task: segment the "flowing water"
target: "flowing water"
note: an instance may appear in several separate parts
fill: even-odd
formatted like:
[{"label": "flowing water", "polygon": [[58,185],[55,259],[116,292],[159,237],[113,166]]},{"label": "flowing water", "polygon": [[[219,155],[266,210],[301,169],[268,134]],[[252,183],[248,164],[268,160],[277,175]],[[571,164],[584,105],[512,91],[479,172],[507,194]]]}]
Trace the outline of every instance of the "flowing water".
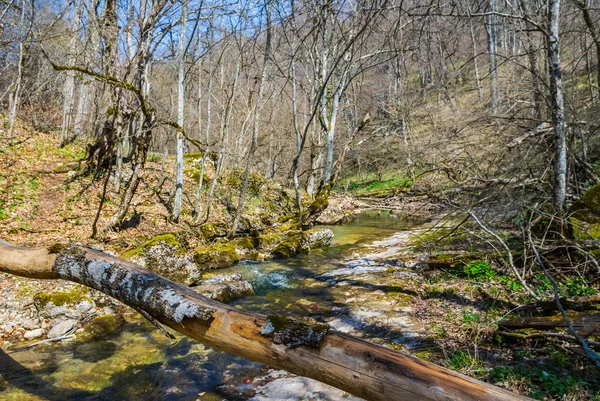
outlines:
[{"label": "flowing water", "polygon": [[[216,350],[180,336],[174,341],[166,338],[151,325],[133,313],[127,316],[124,330],[104,341],[46,344],[22,351],[0,351],[0,400],[221,400],[227,388],[223,383],[233,383],[240,391],[253,378],[266,370],[262,365]],[[344,292],[327,280],[327,273],[345,268],[350,264],[369,264],[360,256],[373,251],[368,245],[414,226],[417,222],[385,213],[363,212],[348,224],[330,227],[334,233],[334,240],[330,248],[286,260],[276,260],[265,262],[244,262],[232,268],[220,270],[216,274],[239,273],[253,284],[256,294],[232,302],[237,307],[266,314],[285,314],[301,320],[310,318],[317,321],[332,321],[345,307]],[[367,284],[365,291],[373,291]]]}]

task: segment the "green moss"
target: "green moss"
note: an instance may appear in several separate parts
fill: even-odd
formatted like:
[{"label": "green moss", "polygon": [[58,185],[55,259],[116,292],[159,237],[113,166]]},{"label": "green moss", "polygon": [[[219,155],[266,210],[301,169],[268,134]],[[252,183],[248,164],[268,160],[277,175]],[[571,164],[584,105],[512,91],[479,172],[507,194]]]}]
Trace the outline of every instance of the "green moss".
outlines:
[{"label": "green moss", "polygon": [[84,341],[95,341],[103,339],[118,331],[124,325],[124,319],[120,314],[114,313],[109,313],[95,318],[92,320],[85,323],[83,327],[84,331],[77,336]]},{"label": "green moss", "polygon": [[576,219],[580,220],[584,222],[593,224],[600,223],[600,182],[593,187],[587,190],[582,197],[573,204],[570,209],[571,216]]},{"label": "green moss", "polygon": [[54,243],[56,244],[53,244],[47,248],[49,253],[52,254],[58,254],[63,251],[66,247],[65,245],[58,243]]},{"label": "green moss", "polygon": [[404,306],[411,304],[412,300],[413,300],[413,296],[407,294],[399,291],[390,291],[386,293],[386,296],[391,298],[397,302],[401,305]]},{"label": "green moss", "polygon": [[273,247],[282,242],[283,238],[283,234],[278,231],[273,231],[271,232],[264,233],[258,237],[258,247],[263,248],[261,249]]},{"label": "green moss", "polygon": [[185,250],[178,239],[174,234],[168,233],[170,234],[165,234],[159,235],[142,244],[142,245],[136,248],[124,253],[121,257],[125,259],[130,259],[161,243],[168,245],[174,248],[178,254],[184,254]]},{"label": "green moss", "polygon": [[422,360],[431,362],[432,361],[433,361],[435,354],[432,350],[422,350],[415,353],[414,352],[414,356]]},{"label": "green moss", "polygon": [[230,242],[225,243],[219,243],[206,247],[197,248],[194,257],[195,262],[201,267],[206,268],[226,268],[234,265],[240,261],[240,257],[235,248],[234,244]]},{"label": "green moss", "polygon": [[302,237],[299,232],[289,234],[285,240],[284,240],[278,245],[275,248],[272,252],[273,256],[280,258],[288,258],[297,254],[301,251],[301,245]]},{"label": "green moss", "polygon": [[56,306],[71,305],[76,305],[85,300],[93,304],[93,301],[86,295],[88,290],[84,287],[78,287],[68,292],[62,292],[48,293],[42,292],[38,293],[33,296],[34,304],[38,310],[43,309],[49,302]]},{"label": "green moss", "polygon": [[206,223],[199,226],[199,230],[206,239],[213,239],[219,237],[223,237],[227,236],[228,231],[227,229],[227,225],[223,223]]},{"label": "green moss", "polygon": [[[197,184],[200,182],[200,170],[195,168],[188,168],[184,170],[184,174],[192,180]],[[206,183],[211,181],[206,172],[203,176],[203,182]]]},{"label": "green moss", "polygon": [[184,155],[184,159],[187,160],[195,160],[202,159],[203,155],[203,153],[201,152],[193,152],[189,153],[185,153]]},{"label": "green moss", "polygon": [[570,218],[571,223],[573,228],[573,233],[576,238],[580,240],[600,240],[600,222],[598,223],[589,224],[583,221],[579,220],[575,218]]},{"label": "green moss", "polygon": [[251,250],[255,248],[255,245],[252,239],[247,237],[241,237],[234,240],[234,246],[238,249]]}]

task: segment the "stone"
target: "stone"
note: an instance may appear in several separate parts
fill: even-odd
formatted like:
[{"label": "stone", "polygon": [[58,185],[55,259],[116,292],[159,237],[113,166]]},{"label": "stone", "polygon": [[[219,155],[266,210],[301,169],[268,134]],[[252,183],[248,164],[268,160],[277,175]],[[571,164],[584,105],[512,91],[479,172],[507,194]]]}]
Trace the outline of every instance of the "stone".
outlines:
[{"label": "stone", "polygon": [[57,338],[63,336],[74,328],[79,321],[72,319],[68,319],[60,322],[52,327],[52,328],[48,333],[48,338]]},{"label": "stone", "polygon": [[38,311],[41,318],[50,320],[54,323],[67,319],[76,320],[80,320],[95,312],[95,302],[88,296],[87,289],[77,287],[70,291],[48,292],[41,292],[34,295],[34,303]]},{"label": "stone", "polygon": [[254,288],[250,282],[242,279],[242,276],[238,273],[235,274],[214,276],[202,281],[200,285],[193,288],[193,290],[212,299],[222,302],[228,302],[234,299],[249,295],[254,295]]},{"label": "stone", "polygon": [[249,401],[296,401],[309,400],[332,401],[361,401],[362,399],[353,396],[343,391],[311,379],[303,377],[295,376],[275,379],[257,390],[256,395]]},{"label": "stone", "polygon": [[119,314],[115,313],[111,313],[98,316],[91,320],[84,323],[82,333],[77,335],[84,340],[97,341],[106,338],[119,331],[123,326],[125,322],[123,317]]},{"label": "stone", "polygon": [[8,334],[12,333],[14,330],[16,325],[14,323],[10,322],[7,322],[1,325],[0,326],[0,331],[1,331]]},{"label": "stone", "polygon": [[24,337],[26,340],[30,340],[38,338],[43,336],[45,332],[42,328],[38,328],[40,329],[31,330],[24,333]]},{"label": "stone", "polygon": [[31,330],[38,329],[40,326],[39,321],[36,319],[24,319],[21,325],[22,325],[23,328],[27,330]]},{"label": "stone", "polygon": [[234,245],[230,242],[224,243],[217,243],[210,246],[197,248],[194,256],[194,260],[199,268],[203,270],[218,268],[225,268],[230,267],[238,263],[241,259]]},{"label": "stone", "polygon": [[295,231],[288,233],[287,237],[272,251],[273,256],[280,258],[288,258],[296,255],[302,253],[310,252],[311,250],[324,248],[330,245],[334,235],[331,229],[320,227],[318,228],[314,228],[304,231]]},{"label": "stone", "polygon": [[600,223],[600,182],[586,191],[580,199],[578,200],[570,207],[569,212],[572,217],[583,222],[593,224]]},{"label": "stone", "polygon": [[343,210],[339,207],[335,206],[330,206],[322,212],[316,220],[317,224],[328,225],[332,225],[341,224],[345,218],[345,214]]},{"label": "stone", "polygon": [[327,228],[314,228],[307,230],[302,233],[302,241],[301,245],[303,249],[309,251],[313,249],[320,249],[328,247],[330,245],[334,235],[333,231]]},{"label": "stone", "polygon": [[173,281],[186,285],[192,285],[199,281],[201,277],[200,270],[187,254],[184,248],[174,234],[164,234],[153,238],[137,248],[123,254],[122,257],[126,259],[131,260],[156,273]]}]

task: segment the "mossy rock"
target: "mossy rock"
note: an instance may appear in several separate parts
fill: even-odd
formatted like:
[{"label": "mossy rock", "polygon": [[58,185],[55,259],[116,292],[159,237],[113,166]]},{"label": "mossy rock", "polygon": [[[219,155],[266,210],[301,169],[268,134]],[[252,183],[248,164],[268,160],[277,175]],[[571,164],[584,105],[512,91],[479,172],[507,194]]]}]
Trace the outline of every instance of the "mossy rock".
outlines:
[{"label": "mossy rock", "polygon": [[334,235],[332,230],[327,228],[317,227],[302,232],[301,251],[307,252],[314,249],[322,249],[327,247],[330,245]]},{"label": "mossy rock", "polygon": [[226,224],[222,223],[206,223],[199,226],[200,231],[205,238],[210,240],[215,238],[227,236],[228,232],[228,228]]},{"label": "mossy rock", "polygon": [[[200,169],[194,168],[189,168],[184,170],[184,174],[192,180],[197,184],[199,184],[200,180]],[[205,172],[203,175],[203,183],[210,183],[211,179]]]},{"label": "mossy rock", "polygon": [[33,298],[34,304],[38,310],[44,309],[47,305],[51,303],[56,306],[73,306],[77,305],[83,301],[88,301],[91,305],[93,302],[89,296],[87,296],[87,289],[84,287],[79,287],[67,292],[62,291],[51,293],[41,292],[34,295]]},{"label": "mossy rock", "polygon": [[581,240],[593,240],[600,241],[600,223],[589,224],[583,221],[578,220],[574,218],[570,218],[571,223],[573,228],[573,233],[576,239]]},{"label": "mossy rock", "polygon": [[275,247],[271,253],[274,257],[279,258],[288,258],[294,256],[298,254],[302,251],[302,236],[301,232],[292,232],[280,243]]},{"label": "mossy rock", "polygon": [[219,243],[206,247],[197,248],[195,252],[194,259],[197,265],[202,269],[221,268],[231,267],[240,261],[240,257],[233,243],[228,242],[226,243]]},{"label": "mossy rock", "polygon": [[570,209],[571,217],[584,222],[592,224],[600,223],[600,182],[593,187],[587,190],[582,197],[573,204]]},{"label": "mossy rock", "polygon": [[83,332],[78,334],[78,338],[85,341],[95,341],[104,339],[117,332],[121,329],[124,324],[124,319],[119,313],[109,313],[98,317],[97,317],[83,324]]},{"label": "mossy rock", "polygon": [[239,237],[234,240],[234,245],[236,249],[247,251],[255,249],[255,242],[253,238],[245,237]]},{"label": "mossy rock", "polygon": [[125,259],[131,259],[144,253],[149,249],[158,245],[162,243],[169,246],[173,248],[175,252],[181,255],[185,254],[185,250],[181,243],[175,235],[170,233],[157,236],[144,243],[140,246],[124,253],[121,257]]},{"label": "mossy rock", "polygon": [[188,255],[186,249],[179,239],[173,234],[164,234],[153,238],[140,246],[123,254],[122,258],[134,261],[162,276],[185,285],[192,285],[201,279],[201,273]]},{"label": "mossy rock", "polygon": [[271,231],[262,234],[257,237],[257,242],[258,242],[257,246],[262,249],[270,249],[276,246],[283,241],[284,236],[282,231]]}]

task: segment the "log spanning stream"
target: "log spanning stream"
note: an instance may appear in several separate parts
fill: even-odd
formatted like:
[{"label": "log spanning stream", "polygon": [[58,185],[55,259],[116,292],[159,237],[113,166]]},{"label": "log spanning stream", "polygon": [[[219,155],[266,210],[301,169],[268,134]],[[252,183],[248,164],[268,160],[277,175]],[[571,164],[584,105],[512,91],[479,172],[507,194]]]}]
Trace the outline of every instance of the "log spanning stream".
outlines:
[{"label": "log spanning stream", "polygon": [[[29,350],[0,352],[0,398],[24,400],[200,400],[245,399],[264,383],[269,381],[266,377],[280,374],[260,364],[211,348],[179,335],[173,340],[169,340],[136,313],[130,313],[123,330],[100,341],[45,344]],[[385,239],[417,224],[401,217],[365,212],[348,225],[332,227],[335,236],[331,248],[283,261],[243,263],[233,268],[216,271],[218,275],[237,273],[253,284],[256,294],[233,301],[231,305],[249,312],[259,312],[266,315],[287,315],[299,321],[326,323],[338,332],[351,334],[398,349],[422,346],[417,332],[406,315],[407,309],[387,300],[389,285],[367,280],[369,274],[394,273],[394,267],[373,260],[367,256],[385,250]],[[357,400],[338,390],[336,399]],[[282,399],[280,394],[267,399]],[[352,347],[362,347],[358,341]],[[483,390],[495,393],[494,388]],[[435,386],[434,391],[445,391]]]}]

